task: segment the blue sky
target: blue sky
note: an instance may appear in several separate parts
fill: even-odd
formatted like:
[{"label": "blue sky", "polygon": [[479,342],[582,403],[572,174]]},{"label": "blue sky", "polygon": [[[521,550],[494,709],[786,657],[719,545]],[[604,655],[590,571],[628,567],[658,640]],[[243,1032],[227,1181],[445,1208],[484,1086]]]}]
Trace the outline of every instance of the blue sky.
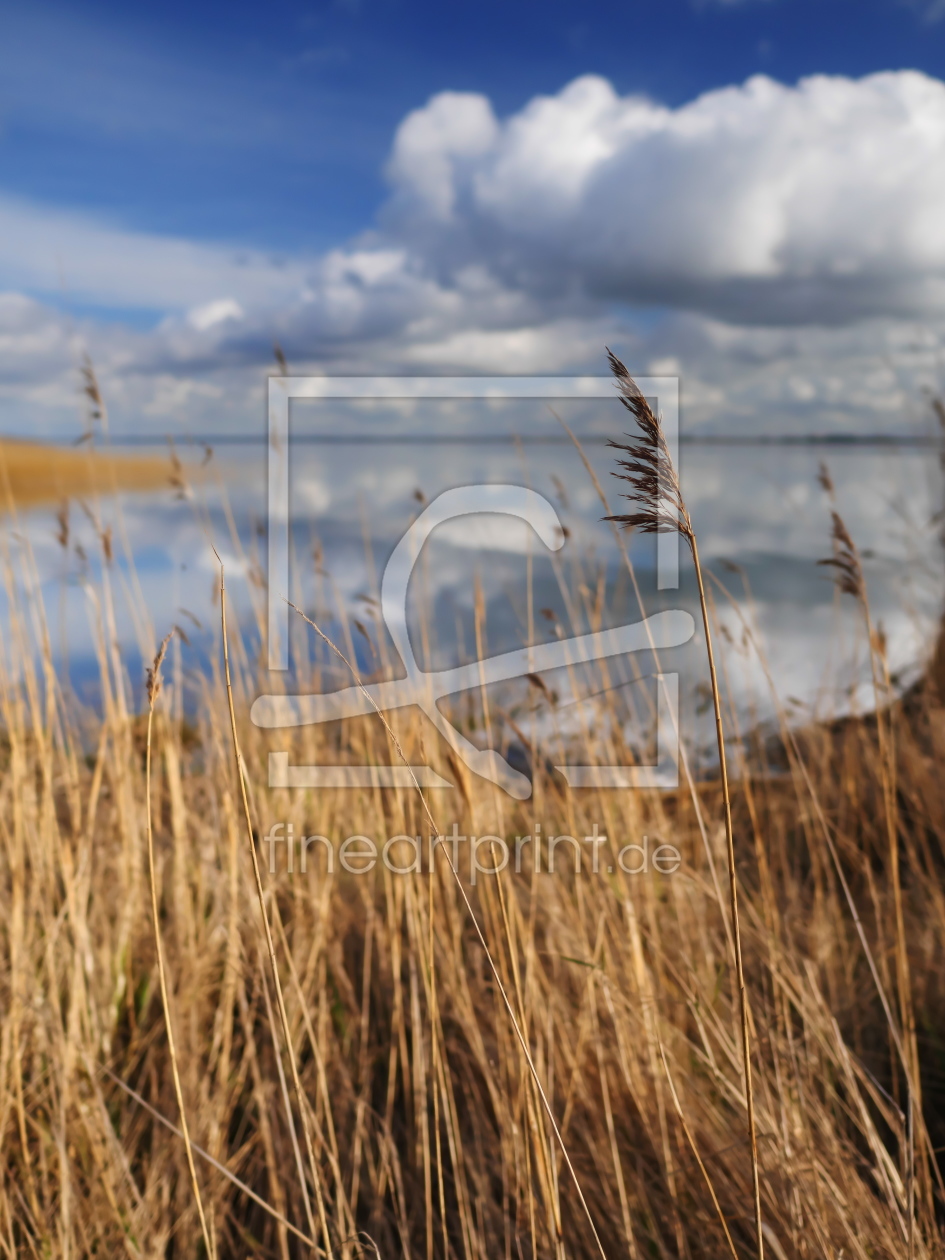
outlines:
[{"label": "blue sky", "polygon": [[694,421],[719,419],[722,393],[737,425],[813,414],[832,423],[868,424],[922,385],[938,387],[945,320],[945,118],[945,4],[940,0],[631,0],[617,4],[399,3],[394,0],[351,0],[323,5],[169,4],[148,11],[115,5],[0,5],[0,399],[6,428],[61,428],[72,410],[80,354],[93,353],[126,425],[237,423],[254,413],[244,394],[279,339],[295,364],[315,370],[552,371],[597,365],[603,338],[617,341],[640,370],[678,371],[691,381]]},{"label": "blue sky", "polygon": [[443,89],[484,93],[500,114],[513,113],[538,93],[553,93],[582,73],[606,76],[621,95],[642,92],[673,106],[761,71],[789,84],[813,72],[859,77],[876,70],[916,68],[940,78],[945,72],[945,22],[934,20],[936,4],[883,0],[629,0],[590,6],[557,0],[539,5],[486,0],[425,4],[380,0],[340,0],[325,4],[166,4],[150,9],[113,4],[70,6],[4,4],[0,48],[0,181],[5,191],[56,206],[90,209],[138,229],[281,250],[322,249],[369,225],[384,194],[382,169],[396,126],[406,113]]}]

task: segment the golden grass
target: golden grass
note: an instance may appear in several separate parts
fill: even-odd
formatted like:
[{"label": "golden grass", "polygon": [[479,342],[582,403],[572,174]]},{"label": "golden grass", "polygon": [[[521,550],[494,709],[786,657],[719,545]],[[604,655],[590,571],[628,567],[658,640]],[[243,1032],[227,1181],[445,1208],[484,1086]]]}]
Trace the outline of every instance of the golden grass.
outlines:
[{"label": "golden grass", "polygon": [[[342,872],[336,843],[347,836],[430,835],[429,816],[414,790],[283,791],[267,787],[267,752],[288,748],[293,764],[395,762],[390,737],[375,717],[273,735],[248,724],[248,703],[263,687],[247,637],[231,627],[228,670],[197,678],[196,728],[184,727],[164,701],[130,711],[124,668],[109,638],[108,585],[101,586],[101,714],[80,710],[47,654],[33,650],[43,613],[11,584],[11,628],[0,665],[0,1254],[8,1256],[236,1256],[370,1255],[473,1260],[590,1257],[600,1253],[541,1098],[545,1097],[607,1257],[716,1258],[755,1251],[753,1178],[742,1070],[742,1020],[731,950],[728,900],[717,891],[727,852],[720,785],[712,780],[670,791],[573,791],[536,756],[533,800],[518,803],[468,773],[410,710],[391,716],[391,732],[412,764],[427,762],[457,786],[429,799],[437,830],[499,839],[566,833],[584,850],[580,873],[567,842],[537,868],[534,841],[521,847],[521,871],[469,879],[469,845],[459,847],[459,886],[441,847],[433,873]],[[943,1256],[938,1150],[945,1142],[945,702],[931,684],[872,719],[782,734],[780,773],[770,772],[771,749],[733,746],[731,801],[748,1003],[765,1244],[774,1258]],[[607,756],[632,759],[614,716],[613,667],[601,662],[584,682],[601,705],[594,729]],[[673,875],[621,871],[618,851],[643,837],[677,846],[683,866]],[[190,1142],[182,1140],[147,875],[149,820],[166,1000]],[[294,628],[303,687],[327,688],[326,664],[300,618]],[[294,823],[294,871],[285,845],[263,842],[274,823]],[[301,836],[335,839],[335,873],[315,840],[300,871]],[[553,697],[533,688],[523,702],[547,719]],[[600,574],[574,572],[574,609]],[[189,1147],[208,1227],[205,1242],[188,1164]],[[607,838],[591,871],[593,828]],[[889,809],[895,808],[897,846],[890,850]],[[590,629],[604,609],[588,601]]]},{"label": "golden grass", "polygon": [[70,498],[109,493],[118,490],[142,490],[155,489],[171,484],[174,473],[169,459],[152,456],[127,456],[101,452],[91,448],[75,449],[3,437],[0,441],[0,510],[5,510],[11,498],[17,507],[25,508]]}]

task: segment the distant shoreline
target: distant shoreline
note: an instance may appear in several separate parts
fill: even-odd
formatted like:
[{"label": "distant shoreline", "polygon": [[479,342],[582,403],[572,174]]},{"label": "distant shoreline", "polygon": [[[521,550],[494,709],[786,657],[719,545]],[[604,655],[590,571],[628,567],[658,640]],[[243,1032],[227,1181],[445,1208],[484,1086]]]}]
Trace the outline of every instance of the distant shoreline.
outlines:
[{"label": "distant shoreline", "polygon": [[[945,434],[846,433],[766,434],[748,435],[726,434],[702,434],[681,432],[681,444],[713,446],[909,447],[935,449],[945,447]],[[471,433],[467,434],[423,433],[402,434],[375,432],[363,434],[314,433],[305,431],[292,433],[293,444],[320,445],[472,445],[572,445],[571,439],[564,434]],[[265,432],[193,435],[175,435],[173,441],[183,447],[254,446],[267,444]],[[166,434],[130,434],[111,437],[111,447],[165,446],[170,439]],[[605,445],[613,435],[590,434],[578,436],[582,445]]]},{"label": "distant shoreline", "polygon": [[157,489],[172,484],[172,467],[167,459],[152,455],[144,456],[113,455],[91,447],[73,448],[9,437],[0,438],[0,513],[9,510],[11,499],[13,507],[26,508],[89,494],[108,494],[123,490],[140,490]]}]

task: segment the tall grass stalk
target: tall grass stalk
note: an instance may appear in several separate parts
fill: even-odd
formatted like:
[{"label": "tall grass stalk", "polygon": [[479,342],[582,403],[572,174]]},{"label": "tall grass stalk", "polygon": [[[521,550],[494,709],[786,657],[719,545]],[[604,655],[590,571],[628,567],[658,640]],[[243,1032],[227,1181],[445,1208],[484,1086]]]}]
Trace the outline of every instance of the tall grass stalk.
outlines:
[{"label": "tall grass stalk", "polygon": [[[899,999],[900,1033],[905,1051],[903,1062],[907,1094],[907,1149],[904,1163],[908,1192],[909,1259],[913,1257],[915,1244],[914,1231],[916,1166],[914,1133],[916,1115],[921,1109],[918,1054],[902,890],[896,775],[895,734],[891,704],[892,694],[884,636],[873,620],[866,580],[859,551],[838,511],[831,511],[833,556],[818,562],[833,569],[838,590],[854,598],[863,615],[873,693],[889,863],[893,895],[896,983]],[[934,1212],[927,1166],[924,1157],[919,1164],[920,1181],[927,1209]],[[826,467],[821,465],[820,482],[834,500],[833,485]]]},{"label": "tall grass stalk", "polygon": [[318,1250],[317,1244],[274,1208],[228,1168],[198,1144],[186,1137],[184,1131],[165,1117],[140,1094],[104,1065],[99,1065],[100,1071],[166,1130],[183,1140],[190,1150],[196,1153],[240,1191],[288,1231],[301,1240],[310,1249]]},{"label": "tall grass stalk", "polygon": [[181,1123],[181,1131],[186,1150],[187,1162],[206,1252],[210,1260],[215,1260],[216,1253],[211,1240],[211,1230],[207,1221],[194,1161],[185,1108],[168,993],[165,959],[160,928],[160,918],[154,857],[153,828],[151,794],[152,735],[155,702],[161,687],[160,671],[171,636],[170,632],[163,640],[148,672],[146,689],[148,705],[145,763],[145,782],[147,845],[152,915],[162,1003],[170,1062]]},{"label": "tall grass stalk", "polygon": [[[280,1020],[285,1052],[289,1062],[298,1107],[300,1113],[326,1254],[329,1260],[333,1255],[331,1238],[323,1198],[320,1173],[313,1144],[307,1099],[300,1080],[292,1036],[283,994],[278,965],[260,873],[234,706],[226,618],[226,600],[224,566],[217,555],[220,566],[221,631],[227,699],[235,765],[259,908]],[[314,1236],[316,1228],[303,1178],[301,1185],[310,1231]],[[295,1141],[294,1124],[290,1108],[288,1117]]]},{"label": "tall grass stalk", "polygon": [[632,487],[624,496],[634,505],[635,511],[611,517],[616,524],[653,534],[673,532],[684,538],[690,548],[696,576],[710,678],[724,815],[731,916],[740,1017],[744,1086],[750,1143],[757,1255],[763,1260],[764,1250],[761,1192],[751,1060],[750,1011],[745,981],[738,901],[738,884],[731,803],[720,694],[710,621],[696,534],[682,494],[678,474],[666,442],[659,416],[654,413],[623,363],[608,350],[610,366],[618,385],[621,401],[636,421],[641,435],[627,444],[612,442],[608,444],[621,453],[618,476]]}]

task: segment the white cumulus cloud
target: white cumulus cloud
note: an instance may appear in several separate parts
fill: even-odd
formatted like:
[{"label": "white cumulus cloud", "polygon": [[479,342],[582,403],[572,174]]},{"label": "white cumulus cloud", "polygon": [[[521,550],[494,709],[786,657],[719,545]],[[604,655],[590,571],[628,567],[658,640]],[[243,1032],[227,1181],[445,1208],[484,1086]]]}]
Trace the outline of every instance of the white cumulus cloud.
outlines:
[{"label": "white cumulus cloud", "polygon": [[694,308],[735,321],[748,318],[772,322],[834,322],[879,313],[916,315],[945,309],[945,84],[916,71],[874,74],[860,80],[816,75],[790,87],[759,75],[673,109],[640,97],[620,97],[604,78],[580,77],[556,96],[538,98],[500,123],[483,97],[447,93],[407,117],[397,133],[389,172],[394,186],[385,224],[442,272],[473,262],[483,263],[506,282],[539,294],[575,290],[592,297]]}]

